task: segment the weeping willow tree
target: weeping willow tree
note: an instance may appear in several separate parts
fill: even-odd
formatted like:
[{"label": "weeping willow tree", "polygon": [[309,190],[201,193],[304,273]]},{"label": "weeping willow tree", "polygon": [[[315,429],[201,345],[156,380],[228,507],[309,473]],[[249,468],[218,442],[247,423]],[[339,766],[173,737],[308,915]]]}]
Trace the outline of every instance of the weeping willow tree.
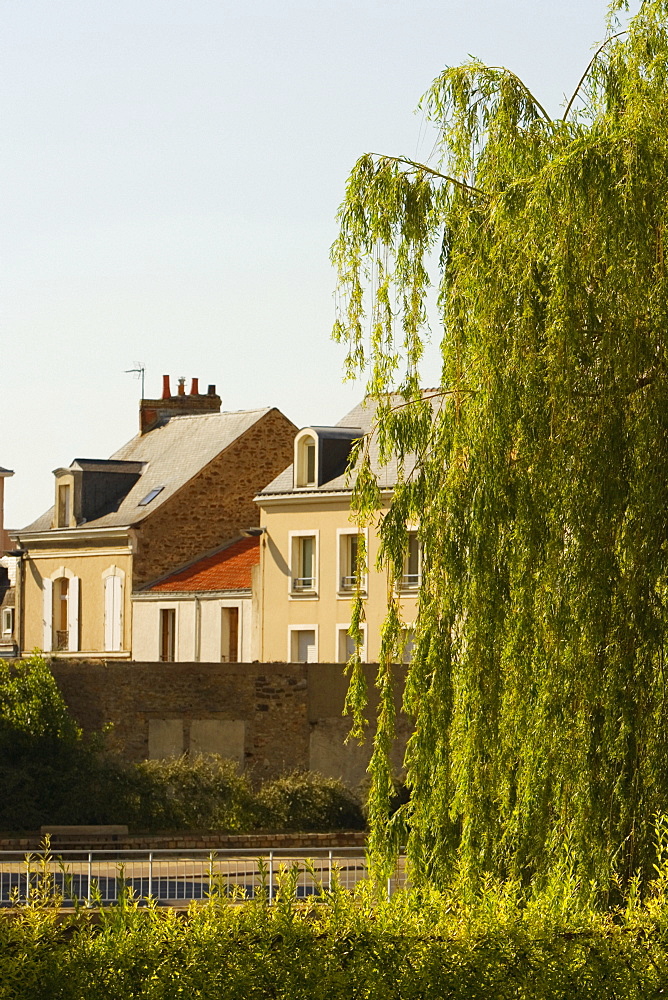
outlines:
[{"label": "weeping willow tree", "polygon": [[[371,774],[372,847],[387,859],[404,837],[416,879],[446,880],[454,865],[473,875],[491,871],[523,880],[549,870],[565,851],[592,877],[608,878],[612,867],[627,874],[650,866],[655,816],[668,811],[668,713],[666,656],[668,619],[668,100],[668,1],[647,0],[623,31],[616,19],[624,5],[616,0],[609,9],[609,39],[598,49],[561,117],[553,119],[513,72],[475,62],[442,72],[422,102],[438,133],[439,160],[425,165],[399,156],[364,155],[349,178],[333,255],[339,273],[340,313],[334,336],[348,343],[348,371],[366,374],[381,461],[397,456],[403,471],[388,513],[380,519],[381,561],[397,579],[407,548],[407,525],[418,524],[423,561],[415,646],[404,689],[404,706],[415,726],[404,759],[411,800],[389,821],[394,710],[391,675],[401,636],[400,606],[391,597],[383,632],[379,672],[380,706]],[[355,503],[360,523],[377,522],[382,504],[366,439],[359,449]],[[440,384],[428,392],[419,385],[431,286],[442,331]],[[349,702],[362,726],[365,698],[360,668],[353,662]],[[353,618],[358,625],[364,610],[359,599]]]}]

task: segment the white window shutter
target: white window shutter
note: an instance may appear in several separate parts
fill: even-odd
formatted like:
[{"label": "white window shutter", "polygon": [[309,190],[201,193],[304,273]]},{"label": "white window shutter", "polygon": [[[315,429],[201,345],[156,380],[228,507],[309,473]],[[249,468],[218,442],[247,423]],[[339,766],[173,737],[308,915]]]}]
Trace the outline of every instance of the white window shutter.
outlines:
[{"label": "white window shutter", "polygon": [[123,582],[120,576],[113,576],[114,600],[114,622],[113,649],[119,652],[122,648],[123,605]]},{"label": "white window shutter", "polygon": [[43,640],[42,645],[43,651],[47,652],[52,651],[53,645],[53,581],[50,579],[43,579]]},{"label": "white window shutter", "polygon": [[79,603],[80,581],[78,577],[74,577],[69,580],[68,597],[68,651],[75,652],[79,651]]},{"label": "white window shutter", "polygon": [[104,645],[105,651],[120,651],[122,647],[122,577],[113,575],[105,578],[105,595]]}]

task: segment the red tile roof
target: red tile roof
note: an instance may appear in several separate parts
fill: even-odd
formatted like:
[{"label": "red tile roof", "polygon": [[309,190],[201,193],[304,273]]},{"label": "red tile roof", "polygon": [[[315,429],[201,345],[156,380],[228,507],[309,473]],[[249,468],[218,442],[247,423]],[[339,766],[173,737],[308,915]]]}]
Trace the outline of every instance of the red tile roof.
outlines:
[{"label": "red tile roof", "polygon": [[199,560],[188,567],[175,573],[149,588],[150,591],[169,592],[191,592],[237,590],[250,589],[252,568],[260,562],[259,538],[251,537],[240,540],[214,554]]}]

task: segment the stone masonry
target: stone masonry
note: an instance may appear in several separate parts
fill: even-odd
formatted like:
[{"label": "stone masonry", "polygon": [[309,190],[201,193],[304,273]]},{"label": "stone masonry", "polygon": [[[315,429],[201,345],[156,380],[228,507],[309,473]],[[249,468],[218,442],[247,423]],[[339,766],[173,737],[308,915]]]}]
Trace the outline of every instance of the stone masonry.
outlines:
[{"label": "stone masonry", "polygon": [[[155,663],[56,660],[52,664],[53,673],[72,714],[86,732],[100,731],[109,726],[105,737],[108,746],[129,761],[199,752],[215,752],[238,761],[241,770],[248,769],[253,780],[265,780],[298,768],[316,770],[328,777],[340,778],[353,789],[363,782],[371,750],[370,739],[361,747],[355,741],[345,742],[351,720],[342,717],[347,681],[341,664],[297,664]],[[394,768],[399,774],[403,751],[409,732],[409,721],[399,713],[398,722],[399,737],[394,758]],[[374,665],[366,666],[372,700],[369,717],[374,718]],[[397,708],[403,681],[404,667],[396,667]]]},{"label": "stone masonry", "polygon": [[296,428],[279,410],[272,409],[211,462],[181,490],[144,520],[138,533],[138,549],[133,562],[133,587],[137,588],[233,538],[239,537],[240,529],[259,524],[259,510],[252,498],[293,461],[293,444]]}]

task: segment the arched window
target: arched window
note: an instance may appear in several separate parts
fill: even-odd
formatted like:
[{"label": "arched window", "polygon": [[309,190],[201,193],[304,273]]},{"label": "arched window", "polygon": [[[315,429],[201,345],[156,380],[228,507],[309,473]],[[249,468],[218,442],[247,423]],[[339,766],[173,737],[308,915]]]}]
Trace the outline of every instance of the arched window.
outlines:
[{"label": "arched window", "polygon": [[305,487],[317,485],[317,450],[316,439],[313,434],[307,431],[299,434],[295,442],[295,487]]},{"label": "arched window", "polygon": [[68,652],[77,652],[79,648],[79,614],[80,580],[70,571],[61,566],[47,579],[43,579],[43,647],[45,651]]}]

